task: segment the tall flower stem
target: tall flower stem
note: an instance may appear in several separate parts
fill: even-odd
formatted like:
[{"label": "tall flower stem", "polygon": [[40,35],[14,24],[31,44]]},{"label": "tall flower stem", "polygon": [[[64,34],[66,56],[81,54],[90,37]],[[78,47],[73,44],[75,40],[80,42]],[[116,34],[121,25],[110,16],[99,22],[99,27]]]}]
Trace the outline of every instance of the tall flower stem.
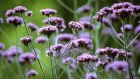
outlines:
[{"label": "tall flower stem", "polygon": [[[16,62],[18,67],[20,78],[18,79],[23,79],[22,69],[21,66],[18,61],[18,58],[16,58]],[[15,55],[18,55],[18,29],[19,28],[15,27],[16,31],[16,52],[17,54]]]},{"label": "tall flower stem", "polygon": [[124,49],[126,53],[125,57],[126,55],[126,60],[128,64],[128,68],[129,76],[130,79],[133,79],[133,77],[130,65],[128,57],[127,46],[127,38],[126,33],[124,27],[124,22],[125,21],[121,20],[123,28],[124,36]]},{"label": "tall flower stem", "polygon": [[[48,79],[47,78],[44,71],[43,72],[43,68],[41,64],[39,59],[37,58],[37,61],[40,67],[44,77],[44,79]],[[27,27],[25,20],[21,14],[22,19],[23,18],[26,31],[28,36],[30,36],[30,34]],[[33,54],[35,54],[36,58],[37,57],[37,53],[32,42],[32,40],[30,44],[33,49],[33,53],[34,52]]]},{"label": "tall flower stem", "polygon": [[77,16],[77,11],[76,13],[77,5],[77,0],[73,0],[74,4],[74,17],[75,21],[76,21],[78,17]]}]

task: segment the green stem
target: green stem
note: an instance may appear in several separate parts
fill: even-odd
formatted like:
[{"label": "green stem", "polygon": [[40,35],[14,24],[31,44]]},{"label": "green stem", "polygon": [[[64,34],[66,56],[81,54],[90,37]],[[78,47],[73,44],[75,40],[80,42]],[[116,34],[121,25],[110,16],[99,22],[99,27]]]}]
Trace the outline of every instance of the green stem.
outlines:
[{"label": "green stem", "polygon": [[76,22],[77,20],[77,11],[76,13],[77,5],[77,0],[73,0],[74,2],[74,18]]}]

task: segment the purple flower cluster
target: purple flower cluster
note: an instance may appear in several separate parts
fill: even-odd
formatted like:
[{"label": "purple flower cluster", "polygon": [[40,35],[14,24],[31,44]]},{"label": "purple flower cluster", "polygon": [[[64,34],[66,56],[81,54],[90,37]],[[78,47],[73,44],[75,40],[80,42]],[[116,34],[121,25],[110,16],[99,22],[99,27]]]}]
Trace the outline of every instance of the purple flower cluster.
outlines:
[{"label": "purple flower cluster", "polygon": [[48,9],[50,8],[46,9],[42,9],[40,10],[41,14],[46,16],[53,15],[54,15],[58,12],[56,10],[52,9]]},{"label": "purple flower cluster", "polygon": [[5,14],[7,17],[12,16],[17,13],[24,13],[28,11],[28,9],[26,7],[22,6],[17,6],[12,9],[7,10]]},{"label": "purple flower cluster", "polygon": [[93,30],[94,26],[92,23],[85,21],[81,21],[78,23],[81,23],[84,27],[84,28],[89,30]]},{"label": "purple flower cluster", "polygon": [[121,58],[126,57],[126,52],[129,58],[130,56],[131,58],[132,54],[133,53],[127,52],[126,51],[122,49],[114,48],[107,47],[105,48],[99,48],[96,52],[97,55],[108,55],[108,56],[113,58],[116,57],[120,57]]},{"label": "purple flower cluster", "polygon": [[24,13],[26,14],[25,15],[29,17],[33,15],[33,12],[32,11],[28,11]]},{"label": "purple flower cluster", "polygon": [[39,74],[38,73],[36,70],[31,69],[27,71],[26,74],[27,77],[33,77]]},{"label": "purple flower cluster", "polygon": [[83,54],[77,57],[77,61],[80,62],[90,62],[90,61],[94,62],[98,62],[98,57],[93,55],[91,55],[87,53],[83,53]]},{"label": "purple flower cluster", "polygon": [[115,61],[111,63],[106,66],[105,69],[107,71],[112,71],[119,72],[123,72],[127,71],[128,67],[128,63],[125,61]]},{"label": "purple flower cluster", "polygon": [[28,63],[29,64],[33,63],[33,61],[35,61],[37,59],[35,55],[32,53],[23,53],[19,56],[18,60],[20,64],[24,64]]},{"label": "purple flower cluster", "polygon": [[24,22],[23,18],[16,16],[11,16],[7,18],[7,23],[15,25],[15,26],[22,25]]},{"label": "purple flower cluster", "polygon": [[45,19],[42,21],[46,24],[55,26],[59,29],[57,30],[63,31],[66,27],[65,26],[64,19],[59,17],[53,17]]},{"label": "purple flower cluster", "polygon": [[114,4],[110,7],[106,7],[102,8],[99,12],[98,11],[94,17],[96,19],[98,20],[96,21],[101,21],[103,17],[108,15],[112,14],[120,18],[122,18],[132,15],[138,14],[140,11],[140,6],[137,6],[132,4],[128,2],[123,2],[121,3],[116,3]]},{"label": "purple flower cluster", "polygon": [[78,22],[70,21],[68,24],[70,28],[77,30],[82,30],[84,28],[84,24],[83,26],[82,24]]},{"label": "purple flower cluster", "polygon": [[73,40],[71,41],[69,47],[70,49],[75,48],[81,48],[79,47],[89,49],[93,48],[92,41],[91,39],[83,38],[78,38],[80,39]]},{"label": "purple flower cluster", "polygon": [[51,49],[48,49],[46,53],[50,55],[51,54],[54,56],[61,56],[59,55],[63,54],[64,50],[65,50],[65,46],[61,44],[55,44],[57,45],[53,45],[49,48]]},{"label": "purple flower cluster", "polygon": [[35,24],[33,23],[29,23],[28,22],[27,27],[29,27],[32,32],[37,30],[38,28],[39,27]]},{"label": "purple flower cluster", "polygon": [[87,72],[86,77],[85,79],[97,79],[97,75],[94,73],[88,73]]},{"label": "purple flower cluster", "polygon": [[11,46],[8,50],[4,52],[3,56],[6,58],[7,58],[8,62],[13,62],[15,56],[19,55],[23,53],[23,50],[20,48],[16,49],[18,48],[15,46]]},{"label": "purple flower cluster", "polygon": [[20,39],[22,43],[26,46],[30,45],[28,44],[31,43],[32,39],[32,37],[30,36],[26,36],[28,37],[23,37]]},{"label": "purple flower cluster", "polygon": [[48,38],[44,36],[40,36],[36,38],[35,41],[37,43],[43,43],[41,44],[48,42]]},{"label": "purple flower cluster", "polygon": [[129,32],[133,30],[133,26],[130,24],[125,24],[125,25],[121,27],[121,31],[123,32],[126,31],[124,32]]},{"label": "purple flower cluster", "polygon": [[2,43],[0,43],[0,50],[5,48],[5,45]]},{"label": "purple flower cluster", "polygon": [[39,29],[39,33],[42,34],[47,35],[49,37],[58,30],[56,26],[46,26],[44,27],[43,27]]},{"label": "purple flower cluster", "polygon": [[76,36],[71,35],[73,34],[66,33],[61,34],[57,35],[57,39],[61,41],[67,42],[71,40],[76,39]]}]

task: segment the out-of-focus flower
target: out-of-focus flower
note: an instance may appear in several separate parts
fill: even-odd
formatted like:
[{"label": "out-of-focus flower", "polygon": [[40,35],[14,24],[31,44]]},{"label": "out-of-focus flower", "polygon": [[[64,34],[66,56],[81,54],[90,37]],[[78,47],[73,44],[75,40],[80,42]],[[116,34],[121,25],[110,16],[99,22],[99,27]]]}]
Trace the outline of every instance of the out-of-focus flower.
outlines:
[{"label": "out-of-focus flower", "polygon": [[34,62],[32,61],[35,61],[37,59],[35,55],[32,53],[24,53],[19,56],[18,60],[20,64],[24,64],[29,63],[30,64]]},{"label": "out-of-focus flower", "polygon": [[57,27],[59,29],[57,30],[63,31],[66,27],[65,26],[64,19],[59,17],[52,17],[50,18],[44,19],[43,22],[49,25],[52,25]]},{"label": "out-of-focus flower", "polygon": [[70,28],[77,30],[82,30],[84,27],[81,23],[72,21],[71,20],[68,24]]},{"label": "out-of-focus flower", "polygon": [[97,79],[97,75],[94,73],[87,73],[85,79]]},{"label": "out-of-focus flower", "polygon": [[79,32],[78,37],[81,38],[91,39],[90,33],[88,32]]},{"label": "out-of-focus flower", "polygon": [[28,37],[23,37],[20,39],[22,43],[26,46],[28,46],[31,41],[32,41],[32,37],[30,36],[26,36]]},{"label": "out-of-focus flower", "polygon": [[114,32],[113,29],[109,27],[105,27],[105,29],[104,27],[102,31],[103,35],[111,36]]},{"label": "out-of-focus flower", "polygon": [[97,62],[98,60],[97,56],[91,55],[87,53],[83,53],[83,54],[77,57],[77,61],[80,62],[89,62],[90,61]]},{"label": "out-of-focus flower", "polygon": [[3,18],[0,18],[0,24],[4,23]]},{"label": "out-of-focus flower", "polygon": [[48,38],[44,36],[40,36],[36,38],[35,41],[37,43],[42,43],[42,44],[47,42],[48,40]]},{"label": "out-of-focus flower", "polygon": [[140,33],[140,25],[139,25],[135,28],[134,33],[136,34]]},{"label": "out-of-focus flower", "polygon": [[15,25],[15,26],[22,25],[24,22],[23,18],[16,16],[12,16],[7,18],[7,23],[9,23]]},{"label": "out-of-focus flower", "polygon": [[54,15],[58,12],[56,10],[52,9],[48,9],[50,8],[46,9],[41,9],[40,11],[42,15],[47,15],[45,16]]},{"label": "out-of-focus flower", "polygon": [[5,16],[9,17],[14,15],[15,13],[16,12],[12,9],[10,9],[6,11]]},{"label": "out-of-focus flower", "polygon": [[5,45],[2,43],[0,43],[0,50],[5,48]]},{"label": "out-of-focus flower", "polygon": [[57,39],[61,41],[67,42],[71,40],[76,39],[76,36],[73,35],[68,33],[65,33],[57,35]]},{"label": "out-of-focus flower", "polygon": [[122,33],[118,33],[117,36],[117,38],[119,38],[123,39],[124,38],[124,34]]},{"label": "out-of-focus flower", "polygon": [[79,22],[85,21],[83,22],[87,21],[85,22],[90,22],[91,18],[89,16],[85,16],[81,18],[80,18]]},{"label": "out-of-focus flower", "polygon": [[123,72],[127,71],[128,67],[128,63],[125,61],[115,61],[111,63],[106,66],[105,69],[107,71],[112,71],[119,72]]},{"label": "out-of-focus flower", "polygon": [[25,15],[29,17],[33,15],[33,12],[32,11],[28,11],[24,13],[26,14]]},{"label": "out-of-focus flower", "polygon": [[36,24],[32,23],[28,23],[27,26],[28,27],[30,28],[32,32],[37,30],[38,28],[38,26]]},{"label": "out-of-focus flower", "polygon": [[121,27],[121,31],[123,32],[126,31],[124,32],[129,32],[133,30],[133,26],[130,24],[125,24],[125,25]]},{"label": "out-of-focus flower", "polygon": [[28,9],[26,7],[22,6],[17,6],[13,9],[15,13],[23,13],[27,11]]},{"label": "out-of-focus flower", "polygon": [[58,30],[56,26],[46,26],[44,27],[43,27],[39,29],[39,33],[42,34],[47,35],[49,37]]},{"label": "out-of-focus flower", "polygon": [[33,77],[39,74],[36,72],[38,71],[31,69],[27,71],[26,74],[27,77]]},{"label": "out-of-focus flower", "polygon": [[107,26],[110,26],[111,24],[110,20],[107,18],[103,18],[101,19],[101,23],[102,23]]},{"label": "out-of-focus flower", "polygon": [[92,6],[91,6],[86,5],[82,6],[77,9],[77,13],[85,13],[89,12],[93,10]]}]

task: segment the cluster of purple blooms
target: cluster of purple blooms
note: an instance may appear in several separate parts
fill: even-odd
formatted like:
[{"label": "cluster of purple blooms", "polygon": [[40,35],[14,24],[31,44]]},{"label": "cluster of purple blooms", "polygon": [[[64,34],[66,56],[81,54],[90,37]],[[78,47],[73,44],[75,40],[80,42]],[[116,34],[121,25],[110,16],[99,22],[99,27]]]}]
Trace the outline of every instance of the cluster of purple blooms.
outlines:
[{"label": "cluster of purple blooms", "polygon": [[106,16],[114,15],[120,18],[122,18],[133,15],[136,15],[140,13],[140,6],[134,5],[131,3],[127,2],[123,2],[121,3],[116,3],[114,4],[110,7],[106,7],[102,8],[99,12],[98,11],[94,17],[97,21],[102,22],[102,18]]}]

